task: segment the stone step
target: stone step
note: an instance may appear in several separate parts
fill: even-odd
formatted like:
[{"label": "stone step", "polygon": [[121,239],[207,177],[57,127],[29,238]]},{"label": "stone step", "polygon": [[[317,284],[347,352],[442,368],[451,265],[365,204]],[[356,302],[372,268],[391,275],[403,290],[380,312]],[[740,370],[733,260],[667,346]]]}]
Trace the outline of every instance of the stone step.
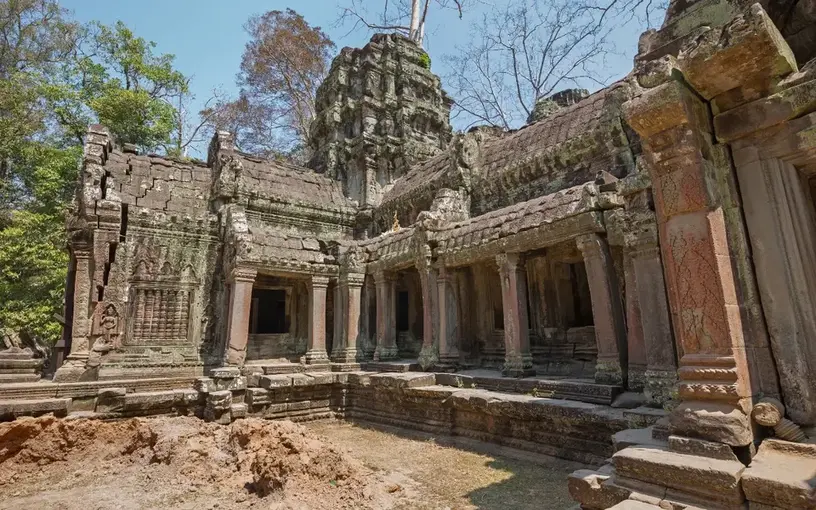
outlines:
[{"label": "stone step", "polygon": [[625,448],[634,446],[661,447],[666,447],[668,442],[653,438],[653,426],[645,428],[623,430],[613,435],[613,443],[615,452],[619,451]]},{"label": "stone step", "polygon": [[72,399],[68,398],[53,398],[49,399],[26,400],[22,399],[16,400],[4,400],[0,401],[0,421],[9,421],[24,416],[40,416],[46,414],[52,413],[56,416],[61,417],[67,416]]},{"label": "stone step", "polygon": [[42,365],[44,360],[35,358],[21,359],[12,359],[0,357],[0,372],[6,370],[27,369],[38,370]]},{"label": "stone step", "polygon": [[370,362],[365,362],[361,364],[362,369],[366,371],[381,372],[388,372],[392,373],[397,372],[405,372],[420,371],[420,365],[415,362],[376,362],[372,361]]},{"label": "stone step", "polygon": [[649,447],[633,446],[619,451],[612,456],[616,475],[651,484],[668,488],[667,497],[673,500],[672,495],[675,491],[681,500],[685,494],[697,499],[703,499],[722,506],[742,505],[744,498],[740,485],[740,478],[746,466],[737,461],[716,459],[672,452],[662,447]]},{"label": "stone step", "polygon": [[659,508],[658,506],[635,500],[628,499],[617,504],[610,508],[610,510],[655,510]]},{"label": "stone step", "polygon": [[0,351],[0,360],[28,360],[32,359],[33,353],[29,351],[21,350],[15,350],[17,351],[9,350]]},{"label": "stone step", "polygon": [[4,384],[25,383],[35,383],[40,381],[41,377],[39,373],[26,373],[22,374],[14,373],[0,373],[0,385]]},{"label": "stone step", "polygon": [[816,505],[811,498],[814,490],[809,483],[816,475],[816,445],[810,444],[792,443],[775,439],[767,439],[762,442],[756,455],[742,477],[742,487],[752,506],[756,503],[771,506],[798,510],[813,509]]}]

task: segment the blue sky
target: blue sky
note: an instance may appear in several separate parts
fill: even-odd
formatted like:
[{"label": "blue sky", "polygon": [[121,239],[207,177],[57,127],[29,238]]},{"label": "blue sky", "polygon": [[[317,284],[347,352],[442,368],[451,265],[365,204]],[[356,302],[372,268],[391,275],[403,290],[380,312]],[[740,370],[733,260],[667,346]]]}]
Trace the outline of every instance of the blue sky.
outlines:
[{"label": "blue sky", "polygon": [[[72,12],[76,20],[83,22],[97,20],[109,25],[121,19],[139,36],[157,43],[157,52],[175,54],[178,69],[193,79],[191,85],[198,101],[202,102],[210,96],[213,89],[218,88],[228,93],[236,92],[235,81],[247,36],[242,26],[251,15],[271,10],[291,8],[301,13],[310,24],[323,28],[337,44],[338,50],[344,46],[363,46],[371,35],[361,30],[348,34],[350,26],[335,26],[342,0],[302,0],[298,2],[279,0],[61,0],[61,4]],[[435,10],[430,13],[425,46],[433,60],[433,72],[443,74],[442,55],[453,52],[457,44],[461,45],[467,43],[470,24],[479,20],[492,3],[500,4],[506,0],[485,0],[465,12],[462,20],[452,11]],[[628,26],[614,33],[614,40],[619,54],[609,59],[607,74],[618,79],[630,72],[641,28]],[[381,0],[364,0],[367,4],[375,7],[383,4]],[[587,83],[586,88],[593,90],[598,87]]]}]

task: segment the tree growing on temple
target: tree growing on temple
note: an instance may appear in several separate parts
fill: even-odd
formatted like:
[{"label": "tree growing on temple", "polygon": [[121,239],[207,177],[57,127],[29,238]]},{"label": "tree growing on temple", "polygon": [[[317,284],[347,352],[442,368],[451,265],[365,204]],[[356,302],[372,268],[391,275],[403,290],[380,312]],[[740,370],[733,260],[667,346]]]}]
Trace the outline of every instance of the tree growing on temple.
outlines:
[{"label": "tree growing on temple", "polygon": [[391,31],[401,33],[415,41],[421,46],[424,40],[428,16],[432,3],[436,8],[456,10],[461,20],[463,12],[465,0],[384,0],[380,11],[370,9],[359,0],[350,0],[347,5],[341,8],[340,23],[353,22],[352,31],[361,28],[376,31]]},{"label": "tree growing on temple", "polygon": [[315,114],[315,100],[317,89],[328,71],[335,44],[319,27],[312,27],[298,12],[288,9],[284,11],[271,11],[250,18],[244,27],[251,38],[245,48],[237,81],[240,88],[239,98],[229,101],[220,101],[211,108],[205,108],[201,115],[211,117],[214,128],[230,130],[233,134],[240,150],[265,156],[288,155],[298,160],[308,160],[306,153],[309,129]]}]

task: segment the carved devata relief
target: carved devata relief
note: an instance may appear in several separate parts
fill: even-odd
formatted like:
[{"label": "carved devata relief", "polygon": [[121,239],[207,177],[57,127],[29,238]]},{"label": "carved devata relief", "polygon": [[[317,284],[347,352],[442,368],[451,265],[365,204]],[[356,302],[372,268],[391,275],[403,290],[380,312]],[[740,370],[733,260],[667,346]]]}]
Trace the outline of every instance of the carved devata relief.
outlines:
[{"label": "carved devata relief", "polygon": [[130,329],[125,342],[128,345],[150,345],[159,346],[188,344],[190,336],[190,313],[195,290],[198,285],[199,279],[190,263],[179,262],[175,265],[166,260],[162,264],[155,261],[166,257],[152,258],[143,254],[137,256],[130,282]]}]

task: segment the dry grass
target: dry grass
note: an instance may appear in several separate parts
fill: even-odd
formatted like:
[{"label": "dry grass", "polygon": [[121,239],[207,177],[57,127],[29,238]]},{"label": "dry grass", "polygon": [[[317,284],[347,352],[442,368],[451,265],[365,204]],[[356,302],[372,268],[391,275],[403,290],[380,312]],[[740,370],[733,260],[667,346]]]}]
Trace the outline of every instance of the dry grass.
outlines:
[{"label": "dry grass", "polygon": [[533,509],[566,509],[576,506],[568,494],[566,480],[567,474],[583,466],[575,463],[547,457],[531,457],[534,461],[511,458],[500,453],[500,449],[487,445],[484,454],[438,445],[432,436],[419,434],[410,437],[340,422],[324,422],[309,425],[311,429],[329,439],[334,445],[348,450],[353,456],[392,482],[395,493],[399,493],[398,508],[423,509],[469,509],[476,508],[488,510]]}]

